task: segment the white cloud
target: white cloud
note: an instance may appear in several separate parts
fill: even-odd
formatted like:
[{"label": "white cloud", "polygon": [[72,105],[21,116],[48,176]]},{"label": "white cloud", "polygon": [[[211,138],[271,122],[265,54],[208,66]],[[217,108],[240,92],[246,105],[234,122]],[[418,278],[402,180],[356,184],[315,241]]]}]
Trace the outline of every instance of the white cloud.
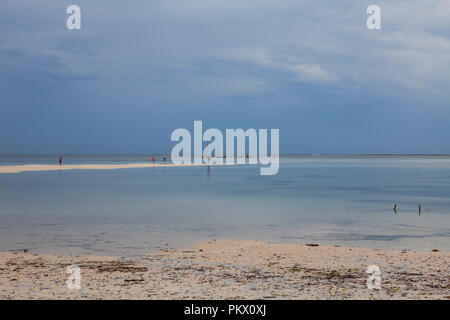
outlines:
[{"label": "white cloud", "polygon": [[299,63],[298,61],[304,59],[301,57],[289,56],[281,54],[269,54],[267,51],[260,48],[240,48],[242,49],[232,51],[227,55],[224,56],[225,59],[237,62],[253,64],[265,68],[282,73],[286,79],[303,82],[320,83],[335,83],[338,77],[334,72],[328,71],[323,67],[317,63]]},{"label": "white cloud", "polygon": [[314,82],[335,82],[336,78],[335,74],[325,71],[320,65],[316,64],[303,64],[299,65],[293,66],[293,70],[297,73],[299,81]]}]

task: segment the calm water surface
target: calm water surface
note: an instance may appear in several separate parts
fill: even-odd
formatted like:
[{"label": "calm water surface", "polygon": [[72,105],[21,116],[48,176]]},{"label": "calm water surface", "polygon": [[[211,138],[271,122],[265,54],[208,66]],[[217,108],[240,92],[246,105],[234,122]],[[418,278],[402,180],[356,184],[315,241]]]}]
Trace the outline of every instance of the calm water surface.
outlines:
[{"label": "calm water surface", "polygon": [[[119,255],[133,255],[147,253],[158,248],[186,246],[199,241],[228,238],[235,239],[253,239],[292,243],[318,243],[383,248],[450,250],[450,156],[282,156],[279,174],[274,176],[260,176],[258,166],[244,165],[228,167],[194,167],[33,172],[13,174],[0,174],[0,251],[28,249],[36,253],[74,254],[85,253]],[[151,155],[93,155],[87,156],[64,156],[64,163],[106,163],[151,161]],[[9,156],[1,155],[0,165],[40,163],[55,163],[55,156]],[[419,217],[418,210],[419,203],[423,209]],[[392,209],[397,202],[397,215]]]}]

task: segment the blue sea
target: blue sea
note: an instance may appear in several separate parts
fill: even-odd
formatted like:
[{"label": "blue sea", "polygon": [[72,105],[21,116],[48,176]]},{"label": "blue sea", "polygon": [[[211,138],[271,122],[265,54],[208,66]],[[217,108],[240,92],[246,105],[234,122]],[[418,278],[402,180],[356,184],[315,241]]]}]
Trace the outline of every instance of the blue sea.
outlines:
[{"label": "blue sea", "polygon": [[[160,248],[184,247],[197,242],[215,239],[249,239],[288,243],[312,243],[363,247],[420,250],[450,250],[450,156],[367,155],[337,156],[281,156],[279,174],[272,176],[261,176],[258,165],[246,165],[199,167],[177,167],[109,170],[75,170],[0,174],[0,251],[28,250],[33,253],[72,254],[92,254],[130,256],[148,253]],[[64,155],[64,163],[134,163],[151,162],[152,155]],[[0,154],[0,165],[35,164],[57,163],[57,155],[8,156]],[[397,214],[392,208],[397,203]]]}]

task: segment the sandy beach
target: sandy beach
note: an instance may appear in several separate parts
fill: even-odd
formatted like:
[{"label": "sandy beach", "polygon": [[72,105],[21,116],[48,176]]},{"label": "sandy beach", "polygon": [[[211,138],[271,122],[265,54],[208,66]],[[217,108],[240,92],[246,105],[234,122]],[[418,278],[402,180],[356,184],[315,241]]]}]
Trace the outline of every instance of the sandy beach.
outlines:
[{"label": "sandy beach", "polygon": [[[187,249],[164,249],[152,254],[126,258],[99,256],[57,256],[18,252],[0,252],[0,299],[450,299],[450,252],[436,250],[419,252],[395,250],[384,250],[303,244],[276,244],[258,241],[236,240],[221,240],[198,244]],[[365,272],[369,265],[377,265],[381,270],[381,290],[367,289],[366,282],[368,276]],[[81,290],[68,289],[66,285],[67,276],[66,268],[71,265],[77,265],[81,271]]]},{"label": "sandy beach", "polygon": [[226,163],[220,164],[221,163],[208,164],[181,164],[141,163],[130,163],[128,164],[84,164],[62,165],[47,165],[37,164],[9,166],[0,166],[0,173],[17,173],[24,172],[47,171],[72,170],[112,170],[117,169],[140,168],[170,167],[182,167],[203,166],[207,166],[234,165]]}]

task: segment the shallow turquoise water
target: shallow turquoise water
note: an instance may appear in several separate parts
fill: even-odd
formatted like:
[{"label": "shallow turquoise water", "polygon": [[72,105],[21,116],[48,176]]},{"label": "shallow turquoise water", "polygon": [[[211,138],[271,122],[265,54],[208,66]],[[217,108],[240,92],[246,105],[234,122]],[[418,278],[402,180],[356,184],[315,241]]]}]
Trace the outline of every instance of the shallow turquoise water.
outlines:
[{"label": "shallow turquoise water", "polygon": [[[33,252],[67,254],[88,253],[122,255],[144,254],[159,247],[186,246],[194,242],[221,238],[270,240],[278,242],[334,244],[381,248],[430,249],[450,250],[450,156],[283,156],[281,160],[279,174],[274,176],[260,176],[256,165],[242,165],[230,167],[200,167],[106,170],[30,172],[0,175],[0,251],[29,249]],[[106,155],[102,156],[64,156],[64,163],[97,163],[150,161],[151,155]],[[0,165],[27,163],[55,163],[55,156],[0,156]],[[423,209],[419,217],[418,210],[419,203]],[[397,215],[392,209],[397,202]]]}]

